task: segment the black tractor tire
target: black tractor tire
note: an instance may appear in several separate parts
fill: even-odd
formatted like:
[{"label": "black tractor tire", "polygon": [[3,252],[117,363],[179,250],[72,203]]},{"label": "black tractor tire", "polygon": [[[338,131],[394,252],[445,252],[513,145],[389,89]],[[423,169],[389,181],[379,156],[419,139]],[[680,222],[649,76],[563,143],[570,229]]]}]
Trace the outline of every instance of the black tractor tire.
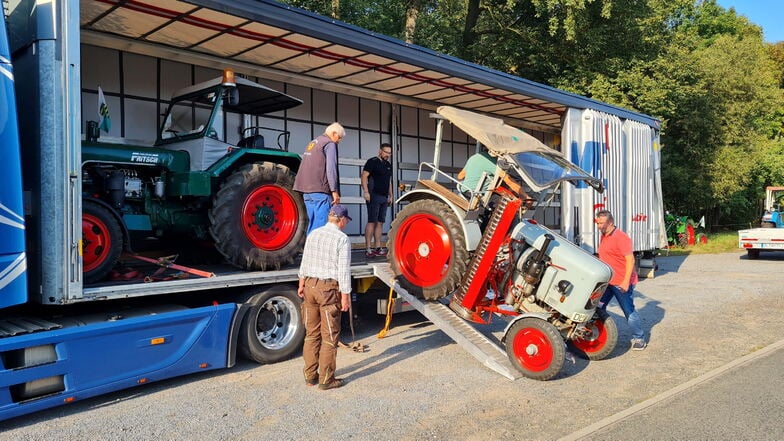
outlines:
[{"label": "black tractor tire", "polygon": [[618,338],[618,330],[615,322],[612,317],[608,316],[603,319],[598,318],[586,326],[592,331],[592,335],[588,338],[576,338],[569,341],[569,346],[573,349],[576,354],[582,358],[590,360],[601,360],[610,355],[616,346]]},{"label": "black tractor tire", "polygon": [[759,259],[760,255],[760,250],[758,249],[748,249],[747,252],[747,258],[750,260],[754,260]]},{"label": "black tractor tire", "polygon": [[102,280],[112,269],[123,251],[123,235],[119,221],[109,208],[95,202],[84,200],[82,207],[82,241],[83,273],[84,283],[90,284]]},{"label": "black tractor tire", "polygon": [[245,304],[252,305],[242,320],[238,340],[238,348],[240,353],[244,358],[262,364],[272,363],[288,359],[300,350],[304,341],[305,331],[301,310],[301,300],[297,295],[295,286],[279,286],[267,287],[251,297]]},{"label": "black tractor tire", "polygon": [[438,300],[452,293],[458,286],[466,270],[469,258],[461,221],[448,205],[440,201],[431,199],[413,201],[404,207],[392,223],[389,235],[389,258],[392,269],[402,287],[415,296],[429,300]]},{"label": "black tractor tire", "polygon": [[515,322],[508,331],[504,340],[508,357],[513,366],[526,377],[537,380],[549,380],[561,371],[565,360],[565,345],[563,339],[555,326],[543,319],[532,317],[526,317]]},{"label": "black tractor tire", "polygon": [[214,198],[212,207],[209,211],[210,231],[219,252],[232,264],[242,269],[255,270],[280,269],[282,265],[291,264],[303,248],[306,236],[308,219],[301,193],[293,190],[294,175],[288,167],[270,162],[261,162],[246,165],[229,175]]}]

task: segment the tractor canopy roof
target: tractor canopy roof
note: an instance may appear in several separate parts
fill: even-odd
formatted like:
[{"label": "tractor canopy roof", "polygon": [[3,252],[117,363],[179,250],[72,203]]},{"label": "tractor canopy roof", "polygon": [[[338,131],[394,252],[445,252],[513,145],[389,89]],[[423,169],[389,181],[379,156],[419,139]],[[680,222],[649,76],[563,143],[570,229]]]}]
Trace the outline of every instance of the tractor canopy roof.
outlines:
[{"label": "tractor canopy roof", "polygon": [[600,181],[566,159],[562,153],[547,146],[531,135],[518,128],[509,125],[500,119],[448,106],[442,106],[437,109],[437,113],[485,146],[491,156],[513,160],[521,175],[533,190],[538,191],[552,187],[563,181],[584,181],[599,191],[603,191]]},{"label": "tractor canopy roof", "polygon": [[[236,103],[231,103],[226,99],[223,104],[224,110],[249,115],[260,115],[288,109],[302,104],[302,100],[285,94],[241,77],[235,77],[234,80],[236,89],[238,93],[238,99]],[[224,84],[222,76],[181,89],[174,93],[172,101],[175,102],[187,97],[201,93]],[[196,98],[196,101],[202,101],[206,104],[211,105],[210,100],[215,98],[209,94],[205,94],[202,99]]]},{"label": "tractor canopy roof", "polygon": [[437,113],[441,115],[469,135],[484,145],[493,156],[498,156],[502,154],[512,154],[524,152],[537,151],[553,155],[563,156],[558,152],[548,147],[540,141],[522,130],[506,124],[502,119],[492,117],[448,106],[442,106],[437,109]]}]

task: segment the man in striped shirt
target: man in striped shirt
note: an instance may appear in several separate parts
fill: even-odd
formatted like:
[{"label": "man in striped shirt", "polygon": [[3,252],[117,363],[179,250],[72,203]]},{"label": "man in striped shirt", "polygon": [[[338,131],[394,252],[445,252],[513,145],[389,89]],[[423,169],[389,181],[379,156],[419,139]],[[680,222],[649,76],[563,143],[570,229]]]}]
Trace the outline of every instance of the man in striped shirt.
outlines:
[{"label": "man in striped shirt", "polygon": [[337,348],[339,343],[340,321],[341,311],[348,311],[350,304],[351,282],[350,274],[351,256],[351,245],[348,236],[342,231],[351,219],[346,208],[340,204],[335,204],[330,208],[327,224],[312,231],[306,240],[299,272],[299,281],[298,294],[303,300],[303,317],[306,333],[303,351],[305,383],[309,386],[318,384],[320,389],[325,390],[341,387],[345,381],[335,378]]}]

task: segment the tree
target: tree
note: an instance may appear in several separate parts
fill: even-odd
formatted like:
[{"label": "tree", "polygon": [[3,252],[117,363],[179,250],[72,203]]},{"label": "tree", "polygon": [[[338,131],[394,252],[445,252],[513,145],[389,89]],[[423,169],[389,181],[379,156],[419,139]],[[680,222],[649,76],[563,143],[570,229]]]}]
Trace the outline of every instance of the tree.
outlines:
[{"label": "tree", "polygon": [[[709,222],[743,224],[758,217],[754,210],[765,185],[784,184],[784,42],[769,46],[763,42],[761,29],[731,9],[724,9],[714,0],[343,0],[339,3],[341,19],[356,25],[511,74],[655,116],[661,120],[662,170],[665,205],[670,209],[696,218],[707,213]],[[332,3],[325,0],[291,0],[293,4],[327,15]]]}]

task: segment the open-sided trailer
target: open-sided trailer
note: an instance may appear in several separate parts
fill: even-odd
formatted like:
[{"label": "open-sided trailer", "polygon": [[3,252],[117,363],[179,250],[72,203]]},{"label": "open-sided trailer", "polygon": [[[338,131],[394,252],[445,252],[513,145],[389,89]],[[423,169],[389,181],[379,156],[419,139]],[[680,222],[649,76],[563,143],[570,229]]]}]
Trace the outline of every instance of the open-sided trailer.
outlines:
[{"label": "open-sided trailer", "polygon": [[[242,99],[286,96],[231,76],[192,86],[208,91],[203,95],[185,90],[181,107],[192,114],[193,131],[164,124],[155,146],[111,146],[99,140],[89,126],[82,132],[80,72],[80,1],[44,2],[26,0],[4,4],[7,20],[0,20],[0,147],[3,159],[0,163],[0,420],[134,386],[194,372],[233,366],[238,353],[263,364],[287,358],[299,351],[304,335],[297,292],[297,246],[287,247],[288,240],[303,242],[299,196],[290,192],[287,176],[296,170],[300,157],[282,150],[266,149],[256,141],[229,145],[213,136],[215,115],[246,113]],[[145,284],[141,279],[87,282],[91,268],[110,269],[119,253],[118,241],[128,241],[134,228],[156,232],[154,215],[186,213],[187,225],[203,229],[196,221],[204,221],[214,185],[259,170],[261,176],[278,176],[249,187],[240,213],[209,213],[224,223],[238,218],[234,231],[242,232],[269,256],[285,248],[287,256],[264,260],[268,271],[248,271],[228,265],[195,273],[212,277],[169,278]],[[352,277],[372,276],[372,268],[362,263],[352,266]],[[283,241],[270,229],[279,227],[289,236]],[[162,265],[172,268],[171,262],[157,259]],[[99,210],[85,213],[88,205]],[[202,116],[207,124],[195,125]],[[275,244],[265,248],[267,238]]]}]

